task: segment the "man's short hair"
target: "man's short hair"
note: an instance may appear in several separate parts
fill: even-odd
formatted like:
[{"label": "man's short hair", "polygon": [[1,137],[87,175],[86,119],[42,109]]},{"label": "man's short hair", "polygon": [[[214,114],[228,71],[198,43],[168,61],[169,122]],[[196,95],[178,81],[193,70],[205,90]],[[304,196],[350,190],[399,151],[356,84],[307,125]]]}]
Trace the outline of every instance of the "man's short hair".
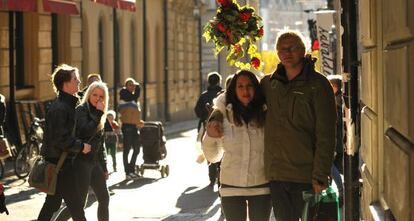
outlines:
[{"label": "man's short hair", "polygon": [[55,93],[57,93],[63,90],[63,86],[65,82],[68,82],[72,80],[72,73],[74,73],[78,76],[79,75],[79,71],[78,68],[65,64],[61,64],[55,68],[51,76],[51,79]]},{"label": "man's short hair", "polygon": [[276,40],[276,43],[275,48],[277,52],[278,48],[278,47],[283,40],[288,39],[294,39],[294,41],[306,51],[306,48],[304,39],[303,35],[299,32],[292,30],[285,30],[278,33],[278,36]]},{"label": "man's short hair", "polygon": [[[102,80],[100,75],[97,73],[90,73],[87,77],[87,82],[88,82],[91,80],[89,79],[96,78],[100,81]],[[92,83],[91,81],[90,83]]]},{"label": "man's short hair", "polygon": [[343,88],[342,87],[342,76],[338,75],[340,76],[336,75],[329,75],[328,77],[327,75],[327,79],[331,82],[330,83],[335,86],[339,89]]},{"label": "man's short hair", "polygon": [[220,84],[222,79],[220,74],[217,72],[210,72],[207,76],[208,83],[211,87],[212,86]]}]

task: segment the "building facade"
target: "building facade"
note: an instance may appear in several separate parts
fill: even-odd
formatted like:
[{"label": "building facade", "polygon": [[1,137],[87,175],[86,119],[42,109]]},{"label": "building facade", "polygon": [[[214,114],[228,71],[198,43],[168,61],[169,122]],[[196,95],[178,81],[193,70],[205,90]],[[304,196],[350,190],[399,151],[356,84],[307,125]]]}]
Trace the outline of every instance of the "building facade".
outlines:
[{"label": "building facade", "polygon": [[[5,95],[13,110],[9,118],[13,117],[13,113],[17,113],[16,119],[23,122],[17,125],[17,130],[25,131],[19,128],[25,126],[24,117],[18,113],[24,110],[36,113],[37,105],[30,105],[51,100],[55,97],[50,81],[50,76],[54,67],[62,62],[78,67],[84,82],[88,73],[99,73],[110,89],[111,95],[111,108],[115,108],[119,99],[118,92],[122,87],[126,78],[131,77],[135,79],[141,84],[142,90],[140,101],[143,108],[143,116],[144,120],[177,121],[194,119],[193,107],[200,92],[199,23],[193,11],[203,6],[196,0],[118,0],[114,1],[100,0],[9,0],[0,2],[0,93]],[[24,103],[23,108],[19,103]]]}]

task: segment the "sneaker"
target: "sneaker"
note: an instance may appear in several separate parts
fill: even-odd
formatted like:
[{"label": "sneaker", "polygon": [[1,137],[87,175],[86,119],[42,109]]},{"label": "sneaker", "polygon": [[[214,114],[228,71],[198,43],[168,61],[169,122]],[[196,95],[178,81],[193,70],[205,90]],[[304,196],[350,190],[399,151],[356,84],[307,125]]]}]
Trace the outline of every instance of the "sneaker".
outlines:
[{"label": "sneaker", "polygon": [[131,174],[132,173],[127,173],[126,175],[126,179],[133,179],[133,178]]}]

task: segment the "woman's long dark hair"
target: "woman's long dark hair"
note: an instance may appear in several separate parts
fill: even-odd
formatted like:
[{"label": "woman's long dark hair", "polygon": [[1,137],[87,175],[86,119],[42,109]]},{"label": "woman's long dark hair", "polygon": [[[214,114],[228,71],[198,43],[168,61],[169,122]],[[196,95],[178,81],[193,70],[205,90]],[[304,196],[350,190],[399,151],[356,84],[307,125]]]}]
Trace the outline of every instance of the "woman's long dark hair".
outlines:
[{"label": "woman's long dark hair", "polygon": [[[259,81],[255,74],[246,70],[242,70],[235,74],[228,87],[226,91],[226,107],[228,104],[232,104],[233,112],[233,120],[236,126],[243,126],[243,121],[246,123],[254,122],[257,127],[261,127],[264,125],[265,117],[265,111],[263,106],[265,103],[264,95],[259,84]],[[239,100],[236,93],[237,81],[242,75],[248,77],[253,85],[255,93],[253,98],[247,106],[244,106]]]}]

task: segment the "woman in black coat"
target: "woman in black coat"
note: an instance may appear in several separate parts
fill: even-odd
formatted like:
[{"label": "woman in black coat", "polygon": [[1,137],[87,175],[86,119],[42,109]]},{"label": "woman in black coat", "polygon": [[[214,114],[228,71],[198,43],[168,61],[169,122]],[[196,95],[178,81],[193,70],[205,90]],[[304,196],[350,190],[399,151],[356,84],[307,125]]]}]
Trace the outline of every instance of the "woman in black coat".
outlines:
[{"label": "woman in black coat", "polygon": [[106,153],[104,145],[104,124],[106,119],[106,115],[108,102],[108,89],[105,83],[98,81],[91,84],[87,90],[80,105],[76,109],[76,118],[77,122],[76,129],[76,136],[85,142],[91,145],[92,150],[89,154],[83,155],[79,155],[75,160],[77,168],[79,188],[83,202],[86,204],[89,185],[91,186],[97,198],[99,204],[97,216],[99,221],[104,221],[109,220],[109,195],[106,182],[108,175],[106,164]]}]

